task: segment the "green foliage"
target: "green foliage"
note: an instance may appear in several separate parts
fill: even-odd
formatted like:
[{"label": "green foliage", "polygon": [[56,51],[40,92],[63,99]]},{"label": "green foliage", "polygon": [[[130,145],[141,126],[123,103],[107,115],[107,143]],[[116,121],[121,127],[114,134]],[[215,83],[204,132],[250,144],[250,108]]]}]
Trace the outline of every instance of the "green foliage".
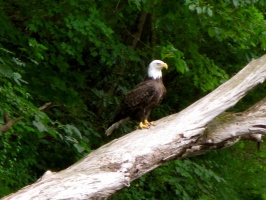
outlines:
[{"label": "green foliage", "polygon": [[226,181],[211,170],[207,168],[211,161],[199,164],[188,159],[181,161],[179,160],[164,164],[163,166],[133,182],[130,188],[123,189],[122,192],[114,195],[112,199],[174,199],[182,199],[186,200],[193,199],[203,199],[204,196],[206,196],[210,199],[215,199],[215,191],[219,193],[219,188],[216,186],[220,184],[226,185]]},{"label": "green foliage", "polygon": [[162,48],[161,53],[161,58],[164,59],[168,60],[168,63],[176,68],[177,72],[179,72],[183,74],[189,71],[189,69],[183,57],[185,55],[182,52],[177,49],[171,44],[168,45]]},{"label": "green foliage", "polygon": [[[265,163],[265,156],[264,147],[262,152],[257,152],[256,145],[252,142],[246,143],[242,142],[234,147],[220,151],[213,152],[207,155],[206,158],[211,160],[215,160],[216,165],[212,169],[218,174],[223,177],[226,181],[228,185],[227,188],[220,184],[219,188],[221,192],[226,190],[229,192],[223,192],[223,194],[227,194],[224,199],[232,198],[235,199],[265,199]],[[219,199],[220,195],[216,198]],[[220,159],[214,159],[218,157]]]},{"label": "green foliage", "polygon": [[[117,106],[124,94],[145,78],[147,66],[152,59],[161,59],[168,63],[169,69],[164,75],[164,81],[168,91],[162,105],[152,112],[151,118],[155,119],[179,111],[218,86],[241,69],[248,61],[264,54],[266,45],[265,2],[261,0],[238,0],[208,1],[196,0],[174,1],[143,1],[139,0],[117,1],[90,1],[86,0],[42,1],[31,0],[29,1],[7,0],[0,3],[0,128],[6,123],[6,115],[12,120],[19,119],[8,131],[0,135],[0,197],[10,193],[34,181],[48,169],[56,171],[67,167],[94,149],[109,141],[103,134]],[[176,197],[180,199],[242,199],[265,198],[264,182],[257,183],[256,176],[264,177],[265,171],[262,163],[258,161],[261,155],[251,156],[242,172],[234,173],[241,165],[243,160],[239,154],[244,151],[249,153],[255,150],[237,147],[232,150],[212,153],[198,158],[171,162],[135,181],[131,186],[113,197],[120,199],[155,199]],[[248,96],[236,109],[244,109],[266,95],[264,85]],[[122,126],[111,139],[130,131],[136,125],[132,122]],[[139,17],[147,13],[143,27],[140,27]],[[52,105],[40,112],[39,107],[50,101]],[[249,181],[244,186],[242,177],[248,177]],[[141,35],[135,47],[135,35]],[[233,161],[229,167],[226,162],[229,160]]]}]

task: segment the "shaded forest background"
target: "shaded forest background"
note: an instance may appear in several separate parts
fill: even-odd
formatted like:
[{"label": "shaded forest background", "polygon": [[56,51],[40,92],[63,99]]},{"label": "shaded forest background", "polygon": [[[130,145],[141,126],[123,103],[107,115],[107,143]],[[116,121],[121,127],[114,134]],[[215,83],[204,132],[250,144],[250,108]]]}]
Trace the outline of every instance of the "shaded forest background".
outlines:
[{"label": "shaded forest background", "polygon": [[[114,111],[124,94],[145,78],[147,66],[152,59],[163,59],[169,66],[168,72],[164,72],[164,82],[168,92],[161,106],[152,112],[151,118],[155,120],[167,115],[178,112],[206,94],[235,74],[252,59],[265,54],[266,42],[266,0],[227,0],[217,1],[187,0],[169,1],[155,0],[151,1],[139,0],[116,1],[112,0],[64,0],[60,1],[38,0],[23,1],[15,0],[0,1],[0,127],[10,122],[17,122],[0,133],[0,198],[37,180],[47,170],[58,171],[69,166],[96,148],[134,129],[136,125],[133,121],[125,124],[108,139],[104,134]],[[255,143],[242,142],[231,148],[213,152],[190,159],[179,160],[168,163],[133,182],[130,187],[122,190],[111,198],[115,199],[197,199],[201,200],[222,199],[266,199],[266,151],[264,145],[258,153]],[[235,112],[241,111],[266,96],[265,83],[254,90],[230,111]],[[52,103],[43,110],[38,109],[48,102]]]}]

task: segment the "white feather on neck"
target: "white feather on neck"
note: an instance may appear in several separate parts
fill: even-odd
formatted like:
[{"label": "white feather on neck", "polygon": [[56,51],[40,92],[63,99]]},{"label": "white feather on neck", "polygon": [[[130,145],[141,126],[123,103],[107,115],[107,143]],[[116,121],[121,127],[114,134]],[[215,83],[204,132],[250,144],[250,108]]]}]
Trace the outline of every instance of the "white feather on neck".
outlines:
[{"label": "white feather on neck", "polygon": [[162,71],[160,69],[152,67],[149,67],[148,70],[148,77],[154,79],[158,79],[162,78]]}]

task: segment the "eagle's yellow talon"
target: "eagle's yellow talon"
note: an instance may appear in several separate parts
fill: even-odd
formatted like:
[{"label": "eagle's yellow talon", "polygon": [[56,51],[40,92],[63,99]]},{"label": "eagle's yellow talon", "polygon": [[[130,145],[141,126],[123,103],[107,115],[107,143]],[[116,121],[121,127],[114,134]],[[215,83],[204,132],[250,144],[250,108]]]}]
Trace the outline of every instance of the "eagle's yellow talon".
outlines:
[{"label": "eagle's yellow talon", "polygon": [[150,125],[154,126],[157,125],[153,122],[150,122],[149,121]]},{"label": "eagle's yellow talon", "polygon": [[155,126],[155,123],[154,122],[150,122],[146,119],[145,121],[144,119],[144,124],[146,125],[150,125]]},{"label": "eagle's yellow talon", "polygon": [[140,121],[139,126],[142,130],[144,128],[149,129],[149,125],[141,122]]}]

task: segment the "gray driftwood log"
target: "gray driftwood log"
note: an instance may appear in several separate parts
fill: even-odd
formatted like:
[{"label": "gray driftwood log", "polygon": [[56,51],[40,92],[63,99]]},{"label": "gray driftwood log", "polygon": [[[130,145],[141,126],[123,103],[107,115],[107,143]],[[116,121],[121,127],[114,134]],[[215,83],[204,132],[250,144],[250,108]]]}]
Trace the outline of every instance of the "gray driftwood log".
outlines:
[{"label": "gray driftwood log", "polygon": [[251,89],[265,80],[266,76],[266,55],[258,59],[252,61],[236,75],[209,94],[204,97],[182,111],[178,113],[161,119],[156,122],[156,126],[152,127],[148,130],[136,130],[118,139],[114,140],[91,153],[83,159],[66,169],[56,173],[48,171],[36,182],[2,199],[5,199],[95,199],[104,199],[111,195],[122,188],[130,186],[130,182],[166,162],[170,160],[184,158],[201,154],[209,150],[222,148],[232,145],[241,139],[250,139],[261,143],[261,134],[265,134],[266,130],[266,98],[245,112],[236,114],[224,113],[224,111],[233,106]]}]

